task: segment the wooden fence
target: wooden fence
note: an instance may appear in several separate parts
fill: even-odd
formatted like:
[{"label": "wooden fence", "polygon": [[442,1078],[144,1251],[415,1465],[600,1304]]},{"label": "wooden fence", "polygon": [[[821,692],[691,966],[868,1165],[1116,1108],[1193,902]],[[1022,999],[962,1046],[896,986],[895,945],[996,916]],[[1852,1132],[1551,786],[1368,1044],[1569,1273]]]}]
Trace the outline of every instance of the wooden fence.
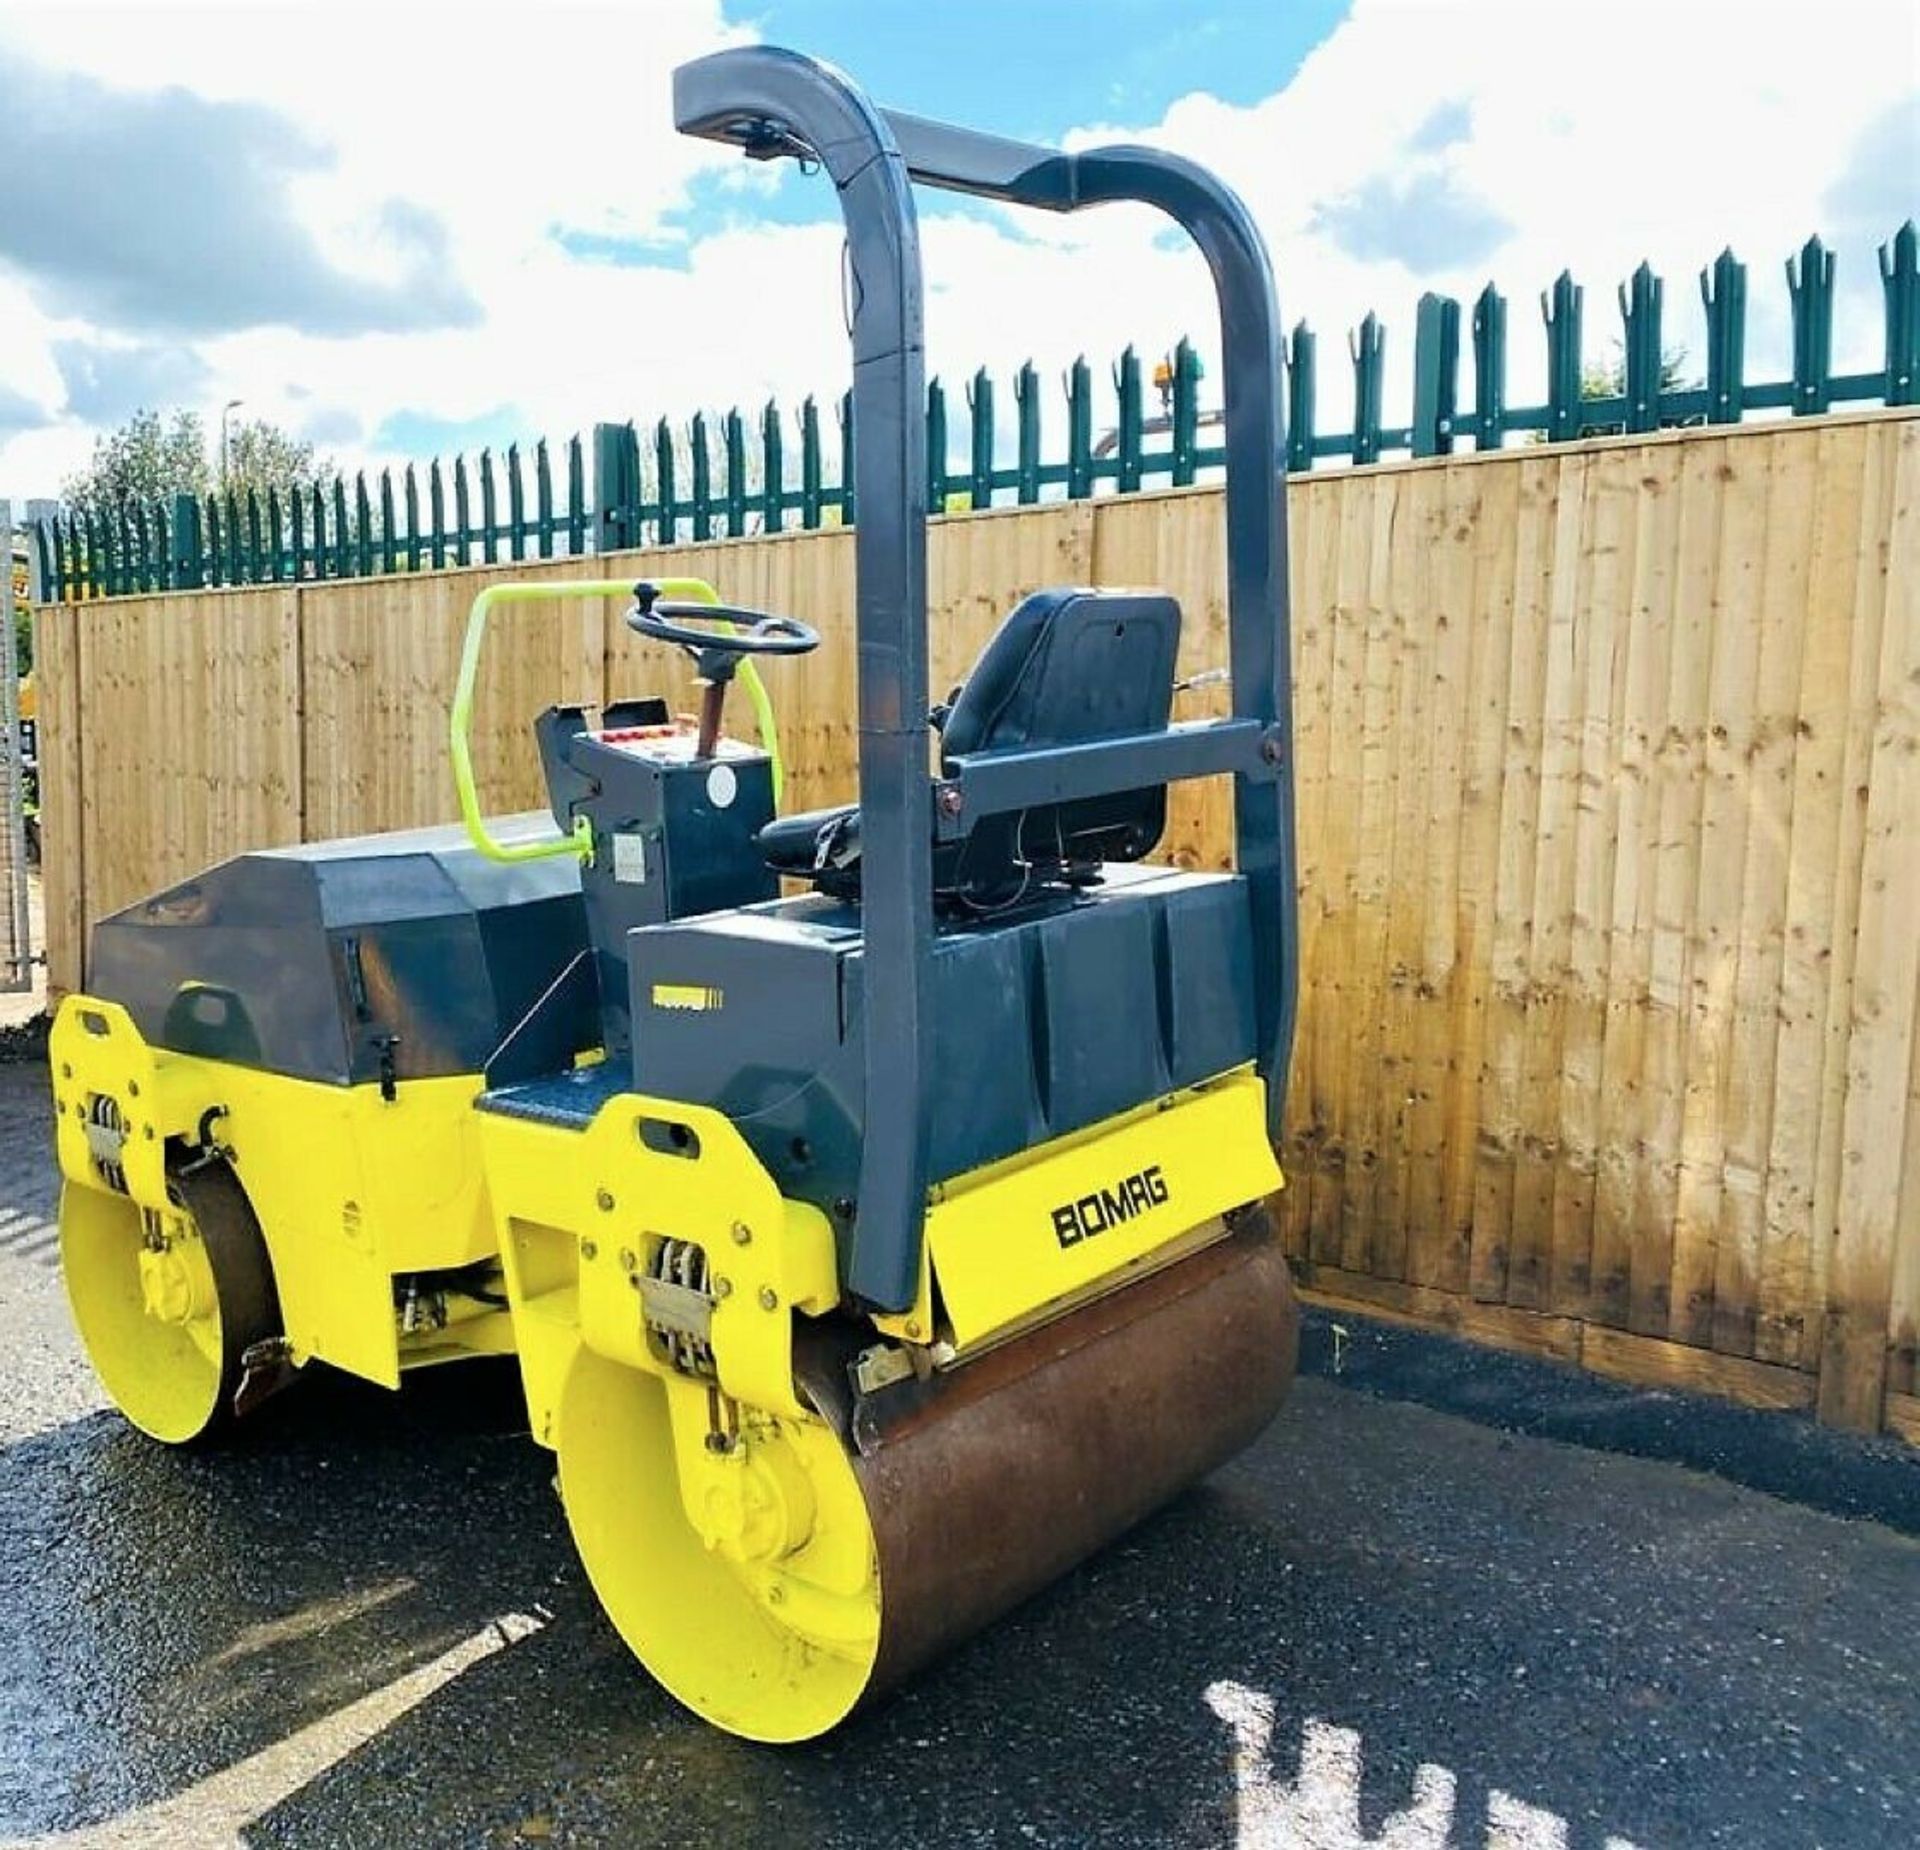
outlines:
[{"label": "wooden fence", "polygon": [[[1309,1286],[1325,1298],[1558,1355],[1637,1380],[1691,1384],[1920,1437],[1920,418],[1888,411],[1732,431],[1684,432],[1377,467],[1291,482],[1304,985],[1285,1148],[1287,1237]],[[240,847],[409,825],[453,813],[444,734],[459,633],[475,588],[502,573],[470,570],[53,606],[39,613],[48,933],[56,989],[81,985],[89,921]],[[930,565],[937,689],[957,681],[1005,609],[1036,584],[1083,581],[1165,585],[1186,608],[1185,671],[1224,660],[1220,494],[1208,487],[998,511],[934,523]],[[772,668],[797,808],[853,792],[852,535],[830,529],[629,555],[633,575],[702,574],[739,601],[805,616],[829,638],[817,655]],[[640,656],[615,607],[585,600],[499,626],[476,730],[488,801],[506,809],[538,798],[528,720],[550,700],[642,691],[676,669]],[[1186,865],[1223,863],[1229,793],[1209,784],[1178,794],[1163,855]],[[605,557],[542,570],[619,575]]]}]

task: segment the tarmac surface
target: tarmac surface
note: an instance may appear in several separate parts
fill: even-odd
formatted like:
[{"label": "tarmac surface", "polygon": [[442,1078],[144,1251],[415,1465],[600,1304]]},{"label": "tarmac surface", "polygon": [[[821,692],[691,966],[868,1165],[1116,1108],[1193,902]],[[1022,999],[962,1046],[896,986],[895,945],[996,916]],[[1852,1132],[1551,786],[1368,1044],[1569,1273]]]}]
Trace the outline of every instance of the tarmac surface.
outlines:
[{"label": "tarmac surface", "polygon": [[638,1669],[593,1605],[551,1487],[551,1461],[527,1439],[511,1365],[435,1371],[392,1397],[334,1376],[300,1384],[221,1450],[179,1455],[146,1444],[103,1408],[67,1329],[47,1226],[54,1205],[42,1066],[0,1064],[0,1841],[334,1846],[588,1844],[1361,1846],[1910,1845],[1920,1841],[1920,1453],[1822,1432],[1803,1419],[1624,1388],[1552,1366],[1357,1321],[1311,1320],[1300,1387],[1275,1428],[1239,1461],[825,1744],[775,1751],[724,1738],[685,1715]]}]

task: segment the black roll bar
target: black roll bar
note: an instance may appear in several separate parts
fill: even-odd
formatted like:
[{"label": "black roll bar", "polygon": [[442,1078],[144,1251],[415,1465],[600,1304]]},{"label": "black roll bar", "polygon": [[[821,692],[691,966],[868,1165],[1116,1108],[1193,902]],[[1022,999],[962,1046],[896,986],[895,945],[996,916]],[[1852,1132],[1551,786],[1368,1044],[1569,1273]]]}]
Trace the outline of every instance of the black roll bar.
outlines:
[{"label": "black roll bar", "polygon": [[1254,723],[1267,751],[1235,774],[1236,862],[1248,886],[1252,914],[1258,1067],[1266,1081],[1270,1134],[1279,1136],[1296,1006],[1297,950],[1284,426],[1278,314],[1265,247],[1243,203],[1204,168],[1153,148],[1115,145],[1069,155],[878,108],[838,69],[786,49],[754,46],[715,53],[674,72],[676,126],[684,133],[739,145],[751,156],[815,158],[837,188],[851,265],[856,588],[865,1000],[865,1133],[847,1288],[882,1310],[906,1310],[917,1293],[926,1189],[931,1014],[933,781],[929,775],[925,416],[922,274],[911,181],[1062,213],[1125,199],[1156,206],[1189,232],[1208,262],[1220,307],[1225,407],[1228,606],[1233,720]]}]

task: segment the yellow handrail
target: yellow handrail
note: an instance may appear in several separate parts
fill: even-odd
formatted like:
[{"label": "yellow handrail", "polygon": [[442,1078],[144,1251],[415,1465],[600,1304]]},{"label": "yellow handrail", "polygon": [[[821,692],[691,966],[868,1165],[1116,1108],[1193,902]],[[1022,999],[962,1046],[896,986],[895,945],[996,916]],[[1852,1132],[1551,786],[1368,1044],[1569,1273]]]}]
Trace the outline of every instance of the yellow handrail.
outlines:
[{"label": "yellow handrail", "polygon": [[[471,730],[480,656],[488,618],[495,605],[579,598],[631,596],[633,580],[505,583],[485,587],[473,601],[462,649],[449,725],[450,753],[461,816],[473,846],[487,858],[500,863],[518,863],[571,854],[590,863],[593,855],[592,827],[586,816],[576,817],[571,832],[559,840],[519,843],[502,842],[488,832],[480,806],[472,761]],[[777,809],[783,786],[783,769],[772,704],[752,661],[743,659],[737,672],[756,714],[763,747],[770,758],[774,800]],[[662,597],[715,604],[721,600],[709,583],[690,577],[654,581]]]}]

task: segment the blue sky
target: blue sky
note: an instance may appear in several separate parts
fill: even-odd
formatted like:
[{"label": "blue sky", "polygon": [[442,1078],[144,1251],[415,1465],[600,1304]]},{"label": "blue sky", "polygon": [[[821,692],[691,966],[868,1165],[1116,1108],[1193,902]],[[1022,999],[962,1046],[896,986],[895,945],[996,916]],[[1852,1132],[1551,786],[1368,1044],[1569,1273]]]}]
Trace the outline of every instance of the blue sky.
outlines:
[{"label": "blue sky", "polygon": [[[1307,54],[1330,34],[1350,10],[1347,0],[1224,0],[1199,7],[1182,0],[984,0],[962,5],[874,5],[872,0],[749,0],[724,7],[726,18],[768,42],[800,47],[848,70],[883,105],[1047,145],[1087,125],[1156,123],[1178,98],[1199,91],[1243,108],[1286,88]],[[783,166],[775,184],[746,198],[719,173],[695,180],[684,206],[668,215],[669,237],[596,233],[560,219],[553,228],[556,243],[582,261],[632,267],[684,265],[683,232],[694,238],[740,223],[838,223],[831,191]],[[962,196],[922,194],[921,213],[980,216],[984,209]]]},{"label": "blue sky", "polygon": [[1022,138],[1052,140],[1078,124],[1156,122],[1177,98],[1201,90],[1229,103],[1248,106],[1285,87],[1306,55],[1348,14],[1347,0],[1221,0],[1196,5],[1180,0],[970,0],[964,4],[907,4],[878,8],[861,0],[772,0],[772,4],[727,6],[729,19],[752,26],[768,41],[805,47],[849,69],[884,104]]}]

